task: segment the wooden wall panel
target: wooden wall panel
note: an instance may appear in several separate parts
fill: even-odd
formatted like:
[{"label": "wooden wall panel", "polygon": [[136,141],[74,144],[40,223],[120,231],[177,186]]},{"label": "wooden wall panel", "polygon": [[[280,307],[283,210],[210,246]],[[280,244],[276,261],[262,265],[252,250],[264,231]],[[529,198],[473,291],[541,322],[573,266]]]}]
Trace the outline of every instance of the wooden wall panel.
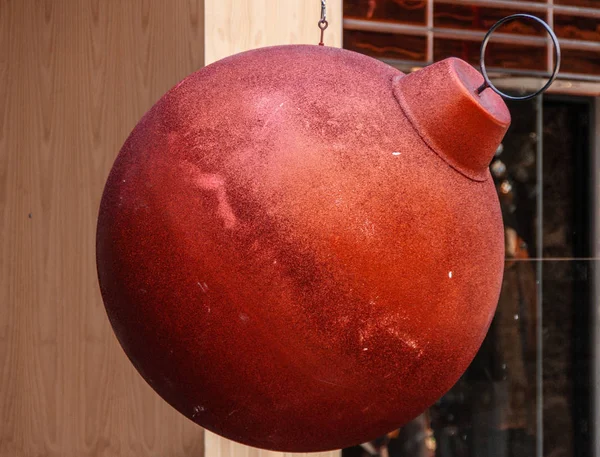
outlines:
[{"label": "wooden wall panel", "polygon": [[146,110],[168,89],[203,64],[203,2],[199,0],[0,0],[0,427],[0,457],[83,457],[152,456],[169,457],[202,456],[204,432],[162,401],[137,374],[118,345],[107,320],[97,286],[94,244],[97,211],[103,185],[113,160],[125,138]]},{"label": "wooden wall panel", "polygon": [[341,451],[337,451],[317,453],[284,453],[262,450],[243,445],[223,438],[207,431],[205,438],[205,456],[208,457],[341,457]]},{"label": "wooden wall panel", "polygon": [[[206,20],[206,63],[208,64],[227,56],[250,49],[266,46],[289,44],[319,44],[320,32],[317,25],[320,18],[320,0],[205,0]],[[342,47],[342,0],[327,0],[327,17],[329,25],[325,33],[325,44],[329,46]]]}]

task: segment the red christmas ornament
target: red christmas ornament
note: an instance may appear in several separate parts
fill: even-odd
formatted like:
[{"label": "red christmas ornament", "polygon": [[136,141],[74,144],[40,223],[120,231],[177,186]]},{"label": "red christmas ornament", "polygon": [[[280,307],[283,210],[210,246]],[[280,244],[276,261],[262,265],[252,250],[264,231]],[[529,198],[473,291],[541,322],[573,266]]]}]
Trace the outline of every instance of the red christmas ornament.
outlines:
[{"label": "red christmas ornament", "polygon": [[97,258],[101,290],[114,331],[131,361],[152,387],[177,410],[207,429],[248,445],[275,450],[303,452],[340,448],[370,440],[406,423],[441,397],[467,368],[487,332],[499,295],[504,259],[503,231],[499,203],[487,167],[511,120],[503,100],[490,90],[476,95],[482,76],[462,60],[448,59],[408,75],[371,58],[341,49],[313,46],[283,46],[252,51],[226,58],[195,73],[167,93],[142,119],[124,145],[109,176],[100,209],[97,238]]}]

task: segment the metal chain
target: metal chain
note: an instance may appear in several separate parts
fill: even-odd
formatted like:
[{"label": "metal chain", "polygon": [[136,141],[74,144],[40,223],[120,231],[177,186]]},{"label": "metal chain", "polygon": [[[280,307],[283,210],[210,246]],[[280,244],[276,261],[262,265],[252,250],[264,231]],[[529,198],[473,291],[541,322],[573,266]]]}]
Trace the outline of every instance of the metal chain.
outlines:
[{"label": "metal chain", "polygon": [[318,26],[321,31],[321,36],[319,44],[320,46],[324,46],[324,32],[325,30],[328,26],[328,24],[326,16],[326,0],[321,0],[321,17],[318,23]]}]

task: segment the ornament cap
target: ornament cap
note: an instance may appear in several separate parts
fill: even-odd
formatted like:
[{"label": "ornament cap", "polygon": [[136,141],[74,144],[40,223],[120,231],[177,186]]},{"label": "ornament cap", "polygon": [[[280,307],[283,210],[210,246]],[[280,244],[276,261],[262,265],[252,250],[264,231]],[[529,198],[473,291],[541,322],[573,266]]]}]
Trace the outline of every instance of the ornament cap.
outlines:
[{"label": "ornament cap", "polygon": [[492,91],[487,91],[477,94],[476,90],[484,81],[482,75],[468,63],[456,58],[448,58],[410,74],[395,77],[393,81],[393,91],[404,112],[427,145],[451,166],[469,178],[479,181],[487,179],[489,165],[510,124],[511,118],[507,107],[501,97]]}]

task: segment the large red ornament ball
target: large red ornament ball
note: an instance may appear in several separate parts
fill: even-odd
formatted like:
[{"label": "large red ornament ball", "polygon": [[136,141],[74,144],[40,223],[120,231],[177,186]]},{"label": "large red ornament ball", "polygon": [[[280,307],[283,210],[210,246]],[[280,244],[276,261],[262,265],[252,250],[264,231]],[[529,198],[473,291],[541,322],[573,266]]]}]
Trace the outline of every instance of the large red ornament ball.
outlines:
[{"label": "large red ornament ball", "polygon": [[148,383],[170,404],[196,423],[227,438],[256,447],[286,451],[315,451],[340,448],[373,439],[409,421],[442,396],[467,368],[484,338],[494,312],[502,279],[504,248],[500,207],[487,167],[511,120],[503,101],[490,90],[474,94],[483,77],[461,60],[449,59],[408,75],[366,56],[339,49],[313,46],[282,46],[241,53],[203,68],[172,89],[144,116],[125,143],[108,178],[100,209],[97,237],[97,263],[102,294],[112,326],[127,355]]}]

